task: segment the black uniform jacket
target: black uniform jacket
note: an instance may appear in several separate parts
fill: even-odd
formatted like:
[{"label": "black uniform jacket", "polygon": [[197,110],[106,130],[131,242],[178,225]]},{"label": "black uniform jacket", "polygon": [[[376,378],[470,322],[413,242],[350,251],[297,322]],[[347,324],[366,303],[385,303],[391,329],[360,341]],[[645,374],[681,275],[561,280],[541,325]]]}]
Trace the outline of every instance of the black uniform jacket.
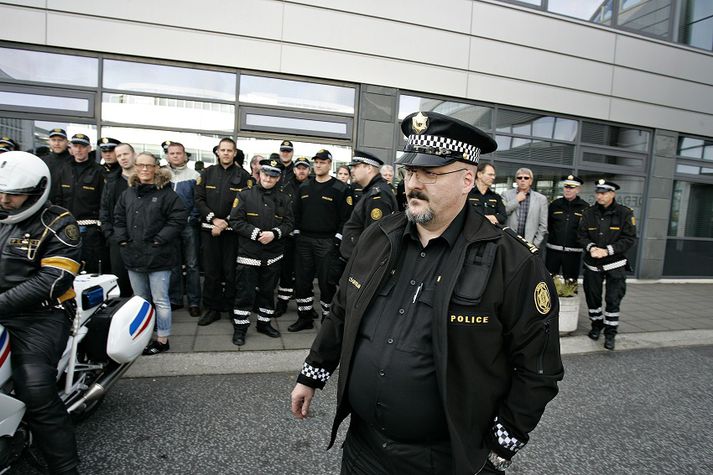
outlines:
[{"label": "black uniform jacket", "polygon": [[[584,211],[579,226],[579,243],[585,249],[584,258],[585,266],[596,267],[600,272],[626,266],[627,270],[632,270],[625,254],[636,242],[636,222],[632,209],[617,203],[615,199],[610,206],[605,208],[598,204],[592,205]],[[592,258],[589,252],[592,246],[607,249],[609,255],[599,259]]]},{"label": "black uniform jacket", "polygon": [[[259,184],[248,189],[245,189],[238,193],[229,217],[229,225],[239,236],[238,256],[254,260],[256,265],[270,265],[280,259],[284,251],[284,238],[288,237],[294,226],[292,204],[289,195],[284,193],[276,186],[271,189],[267,190]],[[275,239],[267,245],[261,244],[258,240],[261,231],[275,233]]]},{"label": "black uniform jacket", "polygon": [[80,164],[71,161],[61,169],[60,180],[60,188],[56,197],[56,204],[69,210],[78,221],[89,220],[98,221],[102,192],[105,181],[103,167],[90,159]]},{"label": "black uniform jacket", "polygon": [[[456,473],[476,473],[483,467],[490,449],[508,459],[528,441],[528,433],[535,428],[547,403],[558,393],[557,382],[564,376],[559,349],[558,319],[559,305],[552,280],[536,250],[510,230],[494,226],[468,204],[464,228],[441,268],[452,270],[437,277],[433,287],[423,289],[420,295],[433,307],[433,352],[439,388],[447,421]],[[343,274],[329,315],[324,321],[298,378],[299,382],[320,389],[341,362],[338,390],[338,405],[332,432],[332,444],[339,424],[350,412],[346,389],[352,356],[362,318],[373,297],[399,269],[395,268],[406,223],[405,214],[397,213],[368,228],[361,237]]]},{"label": "black uniform jacket", "polygon": [[100,214],[101,228],[105,238],[110,239],[114,232],[113,226],[114,220],[114,209],[117,202],[122,193],[128,188],[128,180],[120,174],[110,177],[105,184],[102,194],[100,210]]},{"label": "black uniform jacket", "polygon": [[51,189],[49,199],[52,203],[57,203],[57,199],[60,189],[60,179],[63,168],[73,159],[69,152],[66,148],[62,153],[57,154],[52,152],[42,158],[42,159],[48,167],[50,171],[51,183]]},{"label": "black uniform jacket", "polygon": [[468,197],[469,202],[483,215],[494,215],[501,225],[504,224],[507,218],[507,213],[501,196],[490,189],[487,189],[485,194],[480,193],[479,189],[475,186],[474,186]]},{"label": "black uniform jacket", "polygon": [[114,238],[120,245],[121,256],[127,269],[138,272],[151,272],[172,269],[179,261],[178,235],[186,225],[188,214],[181,199],[170,186],[170,172],[159,168],[156,173],[155,184],[141,184],[136,173],[129,178],[129,187],[121,195],[114,209]]},{"label": "black uniform jacket", "polygon": [[583,212],[590,205],[584,200],[578,196],[571,201],[561,197],[551,202],[548,208],[548,239],[547,248],[568,252],[581,252],[581,247],[579,243],[578,228]]},{"label": "black uniform jacket", "polygon": [[311,178],[301,184],[298,191],[299,196],[295,201],[295,232],[307,236],[317,238],[328,238],[332,237],[341,240],[343,227],[351,212],[353,202],[353,198],[344,183],[332,177],[328,181],[321,183],[317,182],[316,178]]},{"label": "black uniform jacket", "polygon": [[343,227],[343,236],[340,248],[340,253],[345,260],[349,258],[362,232],[370,225],[397,211],[397,204],[394,190],[382,176],[377,174],[363,190],[363,195],[359,201],[355,205],[350,217]]},{"label": "black uniform jacket", "polygon": [[237,164],[233,164],[226,168],[218,163],[202,170],[196,183],[195,198],[195,205],[200,213],[201,225],[203,229],[210,230],[213,226],[212,222],[216,218],[227,220],[233,205],[237,192],[253,186],[254,180],[247,171]]},{"label": "black uniform jacket", "polygon": [[31,217],[19,223],[13,224],[0,224],[0,306],[3,316],[34,311],[42,312],[46,308],[74,298],[75,294],[72,287],[74,279],[80,268],[80,233],[74,217],[65,209],[47,204]]}]

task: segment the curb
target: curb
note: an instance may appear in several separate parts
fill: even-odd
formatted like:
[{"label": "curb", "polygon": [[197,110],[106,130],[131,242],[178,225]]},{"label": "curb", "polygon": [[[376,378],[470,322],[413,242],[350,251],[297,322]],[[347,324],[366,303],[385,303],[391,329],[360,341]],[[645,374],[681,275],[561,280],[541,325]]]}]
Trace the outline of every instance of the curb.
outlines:
[{"label": "curb", "polygon": [[[129,378],[144,378],[178,376],[288,372],[296,373],[301,369],[309,349],[293,350],[179,353],[164,353],[149,357],[140,357],[128,370],[124,377]],[[657,348],[713,345],[713,330],[682,330],[674,331],[627,333],[618,335],[616,349],[613,353],[603,348],[603,337],[597,343],[585,336],[562,337],[560,343],[562,355],[598,353],[605,352],[613,354],[622,351]]]}]

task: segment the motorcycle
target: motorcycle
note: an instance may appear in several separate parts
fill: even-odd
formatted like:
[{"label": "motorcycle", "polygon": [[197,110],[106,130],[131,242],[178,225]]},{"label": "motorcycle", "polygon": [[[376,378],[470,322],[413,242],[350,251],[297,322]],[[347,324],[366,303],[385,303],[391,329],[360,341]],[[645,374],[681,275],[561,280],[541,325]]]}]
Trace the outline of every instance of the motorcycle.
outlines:
[{"label": "motorcycle", "polygon": [[[129,368],[150,341],[155,321],[154,307],[142,297],[120,298],[116,275],[81,274],[76,277],[74,283],[76,311],[66,348],[58,365],[57,382],[58,392],[72,418],[76,422],[88,416],[98,408],[107,392]],[[0,325],[0,473],[5,472],[32,443],[32,436],[24,419],[25,404],[15,398],[12,390],[11,343],[7,329]]]}]

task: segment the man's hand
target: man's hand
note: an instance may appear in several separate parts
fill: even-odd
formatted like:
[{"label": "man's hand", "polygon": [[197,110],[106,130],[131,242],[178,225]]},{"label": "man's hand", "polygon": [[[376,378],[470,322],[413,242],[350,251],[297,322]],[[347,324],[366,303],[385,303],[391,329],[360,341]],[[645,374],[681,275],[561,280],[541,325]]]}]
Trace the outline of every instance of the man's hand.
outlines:
[{"label": "man's hand", "polygon": [[493,215],[487,215],[485,216],[492,224],[496,225],[500,223],[498,221],[497,218]]},{"label": "man's hand", "polygon": [[222,232],[230,226],[227,221],[220,218],[216,218],[212,220],[213,227],[211,230],[211,236],[215,237],[219,236]]},{"label": "man's hand", "polygon": [[592,258],[599,259],[605,257],[609,255],[607,250],[605,249],[600,248],[596,247],[592,247],[590,250],[590,254]]},{"label": "man's hand", "polygon": [[516,196],[516,199],[518,203],[519,203],[526,199],[527,197],[527,193],[522,191],[519,191]]},{"label": "man's hand", "polygon": [[308,416],[310,405],[315,393],[315,389],[300,383],[297,383],[291,394],[291,411],[295,418],[300,419],[304,419]]},{"label": "man's hand", "polygon": [[258,240],[261,244],[266,245],[273,241],[275,238],[275,233],[272,231],[267,230],[269,231],[262,231],[259,236]]}]

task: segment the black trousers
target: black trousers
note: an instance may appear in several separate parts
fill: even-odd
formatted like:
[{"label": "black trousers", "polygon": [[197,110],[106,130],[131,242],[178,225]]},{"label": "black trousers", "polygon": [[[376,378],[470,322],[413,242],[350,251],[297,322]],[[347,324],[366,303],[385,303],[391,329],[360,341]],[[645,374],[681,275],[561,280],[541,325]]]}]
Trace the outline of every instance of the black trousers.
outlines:
[{"label": "black trousers", "polygon": [[565,252],[547,248],[546,253],[545,262],[547,270],[553,275],[559,274],[561,268],[561,273],[565,279],[577,279],[579,275],[582,257],[582,252]]},{"label": "black trousers", "polygon": [[84,270],[88,273],[99,273],[100,269],[100,262],[102,262],[102,267],[101,271],[105,272],[109,271],[110,264],[107,246],[106,248],[104,237],[98,226],[94,225],[88,226],[80,226],[80,233],[82,241],[81,252],[81,258],[84,263]]},{"label": "black trousers", "polygon": [[238,239],[235,233],[228,231],[223,231],[218,237],[213,237],[209,232],[203,231],[201,237],[201,244],[204,270],[203,305],[207,310],[226,312],[232,312],[234,303],[236,283],[235,274],[238,245]]},{"label": "black trousers", "polygon": [[[350,426],[344,443],[341,470],[341,475],[381,475],[426,474],[451,475],[454,471],[451,450],[449,441],[445,441],[433,443],[402,443],[389,439],[353,414]],[[479,473],[484,474],[501,474],[505,473],[495,470],[488,462]]]},{"label": "black trousers", "polygon": [[110,263],[111,267],[111,273],[117,276],[119,288],[122,297],[130,297],[134,294],[129,280],[128,273],[121,256],[120,247],[117,243],[110,239],[108,242]]},{"label": "black trousers", "polygon": [[[616,335],[618,329],[620,314],[620,303],[626,292],[626,271],[623,267],[607,271],[597,272],[591,270],[585,267],[583,285],[589,313],[589,317],[593,328],[604,328],[604,333],[609,334]],[[602,296],[603,284],[606,279],[605,307],[602,312]]]},{"label": "black trousers", "polygon": [[313,299],[313,281],[316,274],[320,292],[320,301],[323,318],[329,313],[332,299],[336,291],[336,285],[330,282],[330,276],[331,264],[335,255],[334,239],[330,238],[318,238],[299,236],[296,240],[296,258],[295,262],[296,272],[296,278],[295,297],[298,308],[298,318],[312,319]]},{"label": "black trousers", "polygon": [[235,303],[233,311],[233,323],[235,328],[247,328],[249,324],[249,316],[253,308],[257,309],[257,322],[269,322],[274,315],[274,292],[280,272],[280,261],[270,266],[253,266],[241,264],[236,265],[236,278]]},{"label": "black trousers", "polygon": [[45,458],[51,473],[59,473],[77,468],[79,461],[77,452],[74,428],[65,406],[58,394],[56,379],[58,363],[66,346],[70,329],[70,322],[62,310],[52,311],[46,313],[18,314],[0,320],[10,334],[12,353],[12,372],[16,397],[26,405],[26,414],[29,425],[38,446]]},{"label": "black trousers", "polygon": [[279,281],[277,288],[277,298],[283,301],[287,302],[293,297],[295,285],[295,239],[292,237],[288,237],[284,239],[284,256],[281,262],[281,269]]}]

